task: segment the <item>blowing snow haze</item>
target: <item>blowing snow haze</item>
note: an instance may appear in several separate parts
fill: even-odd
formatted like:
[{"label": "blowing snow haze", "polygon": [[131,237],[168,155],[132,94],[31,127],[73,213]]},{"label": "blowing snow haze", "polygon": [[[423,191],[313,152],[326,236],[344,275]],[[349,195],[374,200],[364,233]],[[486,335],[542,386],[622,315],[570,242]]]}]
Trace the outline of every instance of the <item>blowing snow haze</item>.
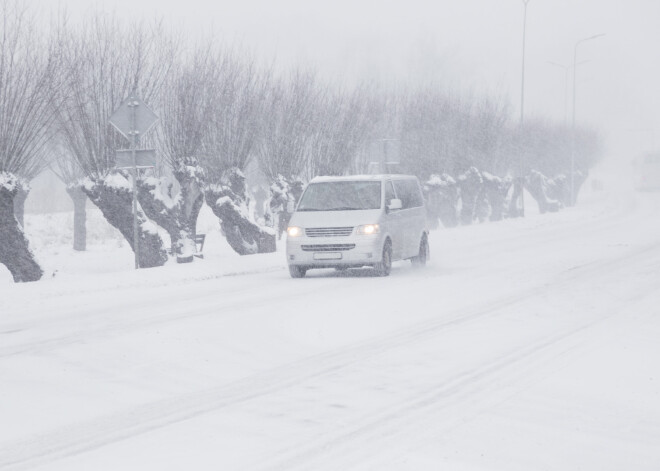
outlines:
[{"label": "blowing snow haze", "polygon": [[[26,470],[435,471],[622,471],[660,471],[660,141],[659,1],[565,0],[345,1],[59,0],[0,0],[0,471]],[[526,10],[526,52],[523,57],[523,15]]]},{"label": "blowing snow haze", "polygon": [[[220,38],[229,41],[238,40],[263,57],[285,67],[294,64],[310,64],[319,68],[325,76],[334,80],[352,82],[364,78],[376,78],[384,82],[407,81],[432,83],[467,90],[486,91],[507,95],[514,114],[518,113],[520,102],[523,0],[410,0],[404,1],[338,0],[331,2],[308,0],[179,1],[173,0],[106,0],[95,4],[124,18],[163,18],[171,25],[196,36],[200,30],[213,31]],[[603,32],[606,36],[579,46],[579,61],[589,61],[578,67],[576,121],[597,126],[607,138],[607,153],[626,159],[629,153],[649,150],[660,144],[660,63],[656,49],[660,43],[660,2],[651,0],[530,0],[527,9],[527,31],[525,113],[563,121],[565,114],[565,72],[549,63],[572,65],[575,42]],[[90,9],[93,2],[81,0],[61,0],[73,18]],[[570,122],[572,76],[568,96]],[[39,4],[52,9],[52,2],[42,0]]]}]

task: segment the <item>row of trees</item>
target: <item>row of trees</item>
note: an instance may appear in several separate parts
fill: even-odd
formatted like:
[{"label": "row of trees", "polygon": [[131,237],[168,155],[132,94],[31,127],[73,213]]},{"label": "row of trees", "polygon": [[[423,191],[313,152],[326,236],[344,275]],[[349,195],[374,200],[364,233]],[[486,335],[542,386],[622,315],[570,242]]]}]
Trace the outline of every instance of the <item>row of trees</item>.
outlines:
[{"label": "row of trees", "polygon": [[522,188],[526,189],[537,203],[541,213],[554,212],[574,204],[571,200],[571,184],[575,185],[575,192],[579,191],[586,178],[586,172],[576,172],[573,181],[564,174],[559,174],[552,178],[547,177],[537,170],[531,170],[522,180],[509,177],[500,177],[470,166],[469,169],[455,178],[446,173],[431,175],[423,186],[427,208],[428,218],[431,228],[436,228],[440,223],[445,227],[455,227],[460,224],[468,225],[474,222],[499,221],[508,217],[516,217],[520,214],[519,199]]},{"label": "row of trees", "polygon": [[[432,173],[461,173],[472,166],[503,175],[536,168],[550,175],[566,169],[566,147],[574,136],[562,127],[547,122],[530,120],[523,130],[512,123],[506,100],[444,90],[429,85],[386,90],[371,82],[349,87],[321,80],[313,71],[301,69],[283,72],[261,65],[243,49],[222,45],[212,39],[191,43],[159,24],[124,23],[109,15],[95,14],[76,27],[61,18],[47,30],[35,27],[37,20],[18,0],[0,0],[4,33],[0,43],[0,262],[9,268],[16,281],[36,280],[42,275],[22,232],[22,205],[29,190],[28,181],[49,165],[66,183],[76,211],[75,249],[84,250],[84,199],[89,198],[133,246],[131,175],[115,168],[117,150],[129,145],[109,124],[109,117],[125,98],[134,92],[161,116],[155,133],[140,138],[140,146],[157,148],[158,168],[138,176],[140,266],[161,266],[168,258],[159,227],[169,234],[171,252],[181,261],[193,260],[197,216],[205,201],[217,216],[227,240],[237,253],[246,254],[275,250],[275,231],[258,223],[245,176],[247,166],[256,166],[272,188],[271,208],[292,187],[299,194],[300,184],[315,176],[367,171],[370,162],[382,158],[374,153],[373,143],[385,138],[396,140],[401,169],[427,179]],[[582,130],[576,140],[579,168],[587,168],[598,153],[598,137]]]}]

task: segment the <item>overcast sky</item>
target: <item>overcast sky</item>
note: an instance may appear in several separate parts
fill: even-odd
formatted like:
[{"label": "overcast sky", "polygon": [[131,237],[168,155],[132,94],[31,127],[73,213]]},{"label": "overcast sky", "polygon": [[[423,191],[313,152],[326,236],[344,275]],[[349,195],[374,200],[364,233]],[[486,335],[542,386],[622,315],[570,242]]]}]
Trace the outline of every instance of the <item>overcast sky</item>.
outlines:
[{"label": "overcast sky", "polygon": [[[218,35],[231,40],[240,40],[265,58],[276,57],[279,64],[299,63],[316,65],[323,74],[334,79],[352,81],[361,77],[378,77],[388,80],[418,80],[422,77],[431,81],[461,88],[503,94],[509,98],[515,115],[519,114],[521,77],[523,0],[328,0],[104,0],[98,4],[125,17],[163,17],[171,24],[192,33],[211,29]],[[527,45],[526,116],[545,116],[562,121],[565,117],[565,71],[548,63],[572,64],[575,43],[580,39],[602,33],[606,36],[581,44],[577,61],[589,61],[578,67],[576,116],[578,122],[598,126],[609,138],[609,153],[625,155],[660,145],[660,0],[530,0],[528,4]],[[60,0],[74,18],[90,8],[91,0]],[[36,4],[50,8],[53,2],[45,0],[31,0]],[[572,84],[570,80],[568,113],[570,122]]]}]

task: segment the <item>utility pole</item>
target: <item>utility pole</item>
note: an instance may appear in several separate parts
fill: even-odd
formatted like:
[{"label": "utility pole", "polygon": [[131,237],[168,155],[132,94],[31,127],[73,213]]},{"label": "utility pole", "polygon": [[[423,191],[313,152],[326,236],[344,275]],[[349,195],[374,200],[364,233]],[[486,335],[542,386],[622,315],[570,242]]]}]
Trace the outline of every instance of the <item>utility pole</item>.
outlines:
[{"label": "utility pole", "polygon": [[137,203],[137,181],[138,177],[137,158],[136,154],[138,134],[136,123],[136,110],[140,103],[135,98],[133,93],[129,99],[128,105],[131,110],[131,125],[132,129],[131,150],[132,163],[133,167],[132,172],[133,180],[132,184],[133,188],[132,202],[133,214],[133,237],[135,261],[135,269],[139,269],[139,241],[138,226]]},{"label": "utility pole", "polygon": [[[530,0],[522,0],[524,5],[523,28],[522,51],[521,89],[520,123],[521,134],[524,132],[524,110],[525,88],[525,68],[526,38],[526,30],[527,6]],[[525,213],[524,194],[524,175],[523,154],[523,150],[519,149],[519,175],[521,188],[520,195],[521,206],[520,207],[520,216],[524,217]]]},{"label": "utility pole", "polygon": [[570,198],[571,206],[575,205],[575,164],[576,142],[576,80],[577,58],[578,46],[584,42],[604,36],[606,34],[602,33],[596,35],[581,39],[576,42],[574,48],[573,73],[573,98],[572,121],[571,157],[571,166],[570,173],[571,171],[570,190]]}]

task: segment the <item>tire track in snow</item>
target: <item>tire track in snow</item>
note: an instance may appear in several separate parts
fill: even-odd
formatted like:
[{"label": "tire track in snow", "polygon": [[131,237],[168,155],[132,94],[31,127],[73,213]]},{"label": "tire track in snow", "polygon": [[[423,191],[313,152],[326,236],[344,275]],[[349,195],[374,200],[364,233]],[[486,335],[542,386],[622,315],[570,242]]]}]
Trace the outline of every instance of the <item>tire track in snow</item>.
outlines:
[{"label": "tire track in snow", "polygon": [[[468,308],[458,309],[447,318],[427,320],[402,329],[394,333],[309,357],[299,361],[256,374],[238,381],[200,392],[183,395],[131,408],[116,414],[75,424],[21,440],[0,444],[0,469],[22,469],[91,450],[166,426],[289,388],[310,380],[329,375],[374,356],[411,343],[430,338],[449,329],[502,312],[506,308],[526,301],[553,288],[560,288],[617,266],[632,262],[658,249],[660,244],[656,243],[612,259],[596,262],[562,273],[554,283],[531,288],[522,293]],[[545,345],[534,345],[528,355],[541,348]],[[458,384],[463,384],[468,380],[457,378]],[[467,376],[473,382],[477,377]],[[559,341],[554,338],[548,345]],[[440,394],[442,389],[432,394]]]},{"label": "tire track in snow", "polygon": [[[481,412],[508,399],[530,384],[544,378],[555,365],[558,359],[569,357],[577,351],[586,349],[580,337],[593,328],[609,320],[631,303],[656,293],[656,284],[648,283],[633,295],[608,308],[605,314],[597,319],[571,327],[497,357],[479,368],[460,373],[435,385],[399,404],[396,410],[381,411],[366,415],[337,432],[322,435],[308,444],[298,446],[295,452],[283,451],[275,460],[275,464],[257,465],[249,469],[263,471],[328,470],[361,468],[359,469],[382,469],[383,463],[391,463],[388,459],[400,457],[394,450],[403,440],[428,424],[434,436],[443,435],[460,426]],[[379,455],[374,463],[374,442],[378,443]]]},{"label": "tire track in snow", "polygon": [[[222,298],[223,293],[219,291],[207,291],[196,294],[194,299],[197,304],[193,307],[189,307],[187,299],[182,300],[180,293],[175,292],[163,295],[159,293],[158,304],[168,306],[156,314],[133,317],[119,321],[115,318],[109,319],[108,323],[70,333],[41,340],[0,347],[0,358],[27,353],[38,353],[52,349],[83,342],[87,342],[92,338],[100,337],[105,338],[126,333],[134,330],[182,320],[215,315],[224,311],[243,306],[244,302],[223,303]],[[570,225],[571,232],[567,232],[563,225],[550,227],[540,238],[524,239],[521,245],[519,236],[514,239],[504,238],[515,242],[517,252],[525,245],[536,247],[540,244],[573,237],[574,231],[585,225],[589,233],[601,233],[608,227],[621,224],[619,219],[599,217],[595,219],[581,220]],[[109,313],[121,312],[128,305],[131,310],[144,312],[148,308],[153,306],[153,299],[133,299],[113,304],[93,313],[94,318],[100,318]],[[254,303],[267,304],[274,300],[287,298],[291,294],[272,286],[268,291],[259,293],[260,299],[256,299]],[[66,316],[53,321],[45,320],[40,326],[67,324],[73,319],[77,319],[85,308],[76,307],[77,314]],[[295,294],[299,296],[309,295],[322,291],[327,283],[320,286],[303,283],[299,286],[307,288],[307,292]],[[263,272],[238,272],[234,274],[217,276],[210,279],[239,275],[246,276],[258,274]],[[17,332],[24,330],[25,324],[4,326],[9,330]],[[475,259],[468,250],[465,260],[481,260],[482,256],[478,253]],[[239,292],[253,293],[254,288],[249,286]],[[623,212],[621,216],[631,216]],[[316,277],[315,282],[321,281]],[[287,279],[283,282],[291,282]]]}]

